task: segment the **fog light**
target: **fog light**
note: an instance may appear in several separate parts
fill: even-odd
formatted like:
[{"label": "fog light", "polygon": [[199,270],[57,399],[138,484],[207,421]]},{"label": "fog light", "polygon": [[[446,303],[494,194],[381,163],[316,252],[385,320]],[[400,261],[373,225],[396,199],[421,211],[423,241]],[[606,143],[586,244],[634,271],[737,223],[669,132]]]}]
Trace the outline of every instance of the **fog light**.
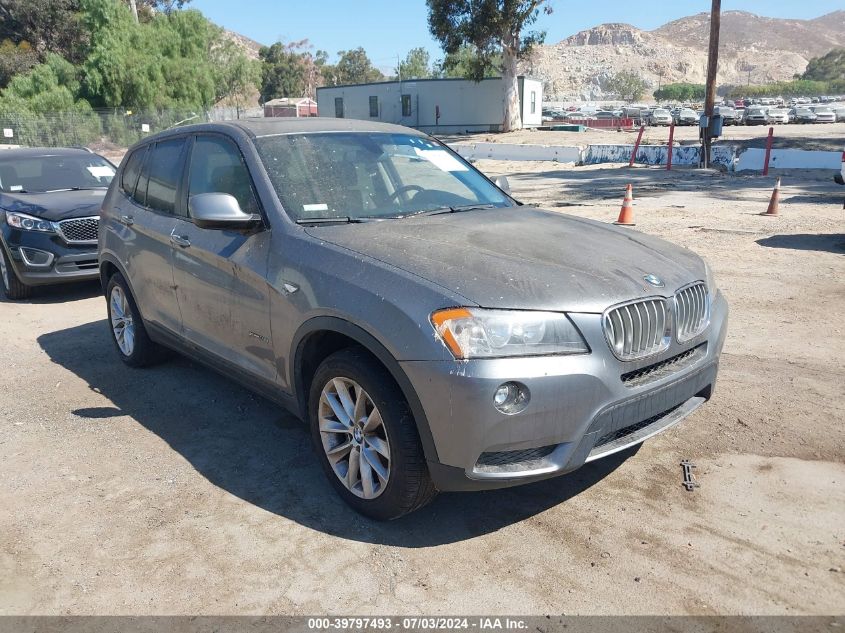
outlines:
[{"label": "fog light", "polygon": [[35,249],[22,247],[19,249],[22,258],[25,264],[30,267],[48,267],[52,262],[54,257],[52,253]]},{"label": "fog light", "polygon": [[515,382],[507,382],[499,386],[495,392],[493,398],[493,402],[496,409],[505,414],[510,415],[518,413],[524,410],[527,406],[530,399],[530,392],[526,386]]}]

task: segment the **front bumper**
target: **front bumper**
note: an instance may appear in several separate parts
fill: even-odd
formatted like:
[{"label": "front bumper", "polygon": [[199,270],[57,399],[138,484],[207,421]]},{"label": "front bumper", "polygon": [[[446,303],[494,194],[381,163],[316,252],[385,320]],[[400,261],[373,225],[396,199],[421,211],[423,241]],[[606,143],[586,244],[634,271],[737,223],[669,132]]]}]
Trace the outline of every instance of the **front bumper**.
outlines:
[{"label": "front bumper", "polygon": [[67,244],[59,235],[32,231],[23,231],[3,224],[1,248],[5,248],[10,258],[15,273],[22,283],[32,286],[81,281],[98,278],[99,272],[97,244]]},{"label": "front bumper", "polygon": [[[408,361],[401,364],[420,398],[436,446],[437,460],[428,463],[435,485],[442,490],[469,490],[504,487],[534,481],[569,472],[586,463],[634,445],[681,421],[712,395],[727,325],[728,307],[720,292],[712,303],[710,326],[700,335],[682,345],[675,342],[660,356],[635,362],[620,362],[611,354],[602,332],[600,314],[570,314],[593,352],[584,355],[464,361]],[[532,396],[528,407],[517,415],[506,415],[493,408],[492,397],[498,387],[509,380],[525,385]]]}]

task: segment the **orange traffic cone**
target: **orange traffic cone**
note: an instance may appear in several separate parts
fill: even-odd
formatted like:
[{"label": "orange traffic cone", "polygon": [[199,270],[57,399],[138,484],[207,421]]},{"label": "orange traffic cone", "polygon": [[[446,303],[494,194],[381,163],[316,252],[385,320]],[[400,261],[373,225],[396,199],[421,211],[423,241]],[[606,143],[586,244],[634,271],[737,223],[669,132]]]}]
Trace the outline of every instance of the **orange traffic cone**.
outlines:
[{"label": "orange traffic cone", "polygon": [[613,224],[628,226],[634,226],[633,217],[633,210],[632,205],[633,199],[632,184],[627,184],[626,191],[622,206],[617,221]]},{"label": "orange traffic cone", "polygon": [[768,207],[766,212],[759,214],[763,216],[778,216],[779,206],[779,199],[781,179],[777,178],[770,200]]}]

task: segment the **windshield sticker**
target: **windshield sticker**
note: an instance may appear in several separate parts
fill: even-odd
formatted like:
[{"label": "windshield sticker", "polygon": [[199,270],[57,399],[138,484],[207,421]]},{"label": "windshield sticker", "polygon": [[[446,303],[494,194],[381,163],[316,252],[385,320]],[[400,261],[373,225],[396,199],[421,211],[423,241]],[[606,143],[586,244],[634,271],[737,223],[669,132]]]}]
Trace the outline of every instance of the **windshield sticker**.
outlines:
[{"label": "windshield sticker", "polygon": [[109,166],[105,165],[101,166],[97,165],[91,165],[86,168],[94,178],[110,178],[114,176],[114,170]]},{"label": "windshield sticker", "polygon": [[304,204],[303,207],[303,211],[308,212],[324,211],[328,211],[328,204]]},{"label": "windshield sticker", "polygon": [[468,171],[468,168],[459,161],[453,156],[444,150],[439,149],[431,150],[422,150],[414,148],[417,155],[430,162],[443,171],[448,172]]}]

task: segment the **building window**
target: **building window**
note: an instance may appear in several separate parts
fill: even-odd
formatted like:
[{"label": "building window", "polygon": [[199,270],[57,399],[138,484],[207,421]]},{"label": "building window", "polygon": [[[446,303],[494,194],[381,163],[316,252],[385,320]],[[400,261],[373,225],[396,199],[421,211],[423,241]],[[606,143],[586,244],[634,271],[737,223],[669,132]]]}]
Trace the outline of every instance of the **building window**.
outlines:
[{"label": "building window", "polygon": [[369,117],[379,117],[379,112],[378,97],[376,96],[369,96]]},{"label": "building window", "polygon": [[412,112],[411,101],[411,94],[401,94],[401,100],[402,116],[405,117],[411,116]]},{"label": "building window", "polygon": [[335,118],[344,118],[344,111],[343,98],[337,97],[335,100]]},{"label": "building window", "polygon": [[536,93],[535,91],[531,91],[530,96],[530,113],[533,114],[536,112]]}]

